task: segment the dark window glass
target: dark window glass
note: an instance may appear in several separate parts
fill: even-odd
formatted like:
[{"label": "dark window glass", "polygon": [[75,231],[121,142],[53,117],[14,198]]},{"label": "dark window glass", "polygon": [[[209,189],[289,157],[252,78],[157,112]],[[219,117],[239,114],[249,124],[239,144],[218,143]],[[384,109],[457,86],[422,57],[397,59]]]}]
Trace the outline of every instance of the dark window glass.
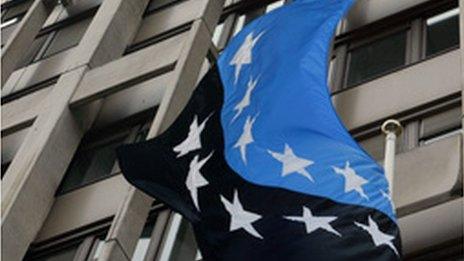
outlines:
[{"label": "dark window glass", "polygon": [[420,123],[420,137],[419,137],[421,144],[426,145],[443,139],[449,137],[460,134],[462,129],[461,120],[461,107],[455,107],[457,108],[450,109],[422,119]]},{"label": "dark window glass", "polygon": [[426,21],[427,28],[426,36],[427,34],[426,45],[426,55],[429,56],[448,49],[459,46],[459,9],[457,8],[448,11],[444,13],[431,17]]},{"label": "dark window glass", "polygon": [[76,254],[79,244],[48,254],[40,255],[40,257],[30,258],[25,257],[25,260],[30,261],[66,261],[73,260],[73,259]]},{"label": "dark window glass", "polygon": [[1,166],[1,178],[3,178],[5,173],[6,173],[6,172],[8,168],[11,163],[12,162],[8,162],[6,163],[2,163]]},{"label": "dark window glass", "polygon": [[126,135],[120,135],[97,145],[91,145],[92,141],[88,143],[84,142],[77,151],[58,190],[58,194],[67,192],[71,190],[94,182],[107,177],[111,175],[111,172],[116,160],[116,155],[115,150],[125,139]]},{"label": "dark window glass", "polygon": [[161,9],[179,2],[186,1],[184,0],[151,0],[146,10],[146,12],[153,12],[157,10]]},{"label": "dark window glass", "polygon": [[169,261],[175,261],[190,260],[194,259],[197,254],[198,249],[197,244],[195,240],[193,229],[190,223],[184,220],[182,220],[177,233],[176,239],[172,248],[172,251],[170,256]]},{"label": "dark window glass", "polygon": [[405,31],[397,33],[381,39],[355,49],[350,52],[350,56],[347,80],[347,86],[352,86],[371,78],[399,67],[405,64],[406,50],[406,33]]},{"label": "dark window glass", "polygon": [[147,253],[149,246],[151,242],[151,237],[155,224],[157,216],[156,214],[154,215],[150,215],[150,216],[147,221],[140,236],[135,249],[131,260],[134,261],[141,261],[145,260],[145,257]]},{"label": "dark window glass", "polygon": [[13,19],[8,21],[3,24],[1,24],[1,44],[4,45],[6,44],[9,38],[12,34],[13,32],[16,28],[19,23],[19,18],[15,18]]}]

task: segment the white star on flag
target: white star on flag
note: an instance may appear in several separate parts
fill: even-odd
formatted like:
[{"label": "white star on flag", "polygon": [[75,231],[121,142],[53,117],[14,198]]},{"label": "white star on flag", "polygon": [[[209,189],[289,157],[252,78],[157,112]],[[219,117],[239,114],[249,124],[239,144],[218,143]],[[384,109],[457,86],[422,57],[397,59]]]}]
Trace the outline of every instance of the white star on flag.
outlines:
[{"label": "white star on flag", "polygon": [[293,173],[297,173],[307,178],[312,182],[314,182],[313,178],[305,168],[315,163],[313,161],[296,156],[293,151],[288,144],[285,144],[285,149],[283,154],[275,152],[268,150],[268,153],[274,158],[279,161],[283,164],[282,171],[281,175],[284,177]]},{"label": "white star on flag", "polygon": [[200,210],[199,208],[198,199],[198,188],[205,186],[209,184],[207,180],[203,177],[200,171],[200,170],[203,166],[211,157],[213,153],[212,151],[208,156],[200,161],[199,162],[199,157],[197,154],[190,163],[190,166],[186,181],[186,186],[190,192],[191,197],[194,204],[197,209]]},{"label": "white star on flag", "polygon": [[356,226],[357,226],[368,232],[372,239],[376,247],[383,245],[385,245],[391,248],[395,253],[395,254],[399,256],[398,250],[396,248],[392,242],[393,241],[395,237],[384,233],[380,230],[377,223],[369,216],[368,219],[368,225],[362,224],[363,223],[354,222]]},{"label": "white star on flag", "polygon": [[198,118],[196,114],[190,126],[188,135],[186,139],[172,149],[178,153],[177,158],[187,154],[192,151],[199,149],[202,147],[201,140],[201,134],[205,127],[206,123],[209,119],[211,115],[206,118],[199,126],[198,124]]},{"label": "white star on flag", "polygon": [[237,112],[234,117],[233,116],[232,122],[241,114],[244,109],[250,105],[251,98],[251,94],[252,92],[255,88],[258,82],[259,78],[259,76],[257,79],[253,80],[251,76],[250,79],[248,83],[246,92],[243,98],[234,108]]},{"label": "white star on flag", "polygon": [[259,35],[254,38],[253,36],[253,32],[251,32],[251,33],[247,35],[244,41],[232,59],[230,63],[230,65],[235,66],[235,79],[234,84],[238,84],[237,83],[241,70],[243,66],[244,65],[252,63],[252,50],[253,48],[259,40],[264,33],[264,32],[260,33]]},{"label": "white star on flag", "polygon": [[256,120],[257,116],[256,115],[253,119],[249,116],[248,116],[244,125],[242,134],[239,138],[237,142],[234,146],[234,148],[239,148],[240,150],[241,157],[245,165],[247,164],[246,151],[246,149],[247,145],[254,142],[254,139],[252,135],[252,131],[253,125]]},{"label": "white star on flag", "polygon": [[347,161],[345,165],[344,169],[339,168],[334,166],[332,167],[335,172],[336,173],[342,175],[345,179],[345,193],[348,193],[352,191],[355,191],[361,195],[361,197],[366,198],[364,199],[369,200],[368,196],[365,193],[362,187],[364,185],[368,183],[368,181],[362,177],[358,175],[357,174],[354,169],[350,167],[350,163]]},{"label": "white star on flag", "polygon": [[238,197],[238,192],[234,191],[233,203],[229,202],[225,197],[221,196],[221,200],[223,204],[227,211],[231,216],[230,230],[231,232],[239,229],[243,229],[253,236],[262,239],[264,238],[256,231],[252,224],[258,220],[261,219],[261,215],[244,210],[242,205]]},{"label": "white star on flag", "polygon": [[303,216],[286,216],[283,218],[293,221],[302,222],[304,223],[306,228],[306,232],[309,234],[318,229],[322,229],[341,237],[342,235],[331,226],[330,223],[336,220],[338,218],[334,216],[313,216],[313,215],[310,209],[306,207],[303,207]]}]

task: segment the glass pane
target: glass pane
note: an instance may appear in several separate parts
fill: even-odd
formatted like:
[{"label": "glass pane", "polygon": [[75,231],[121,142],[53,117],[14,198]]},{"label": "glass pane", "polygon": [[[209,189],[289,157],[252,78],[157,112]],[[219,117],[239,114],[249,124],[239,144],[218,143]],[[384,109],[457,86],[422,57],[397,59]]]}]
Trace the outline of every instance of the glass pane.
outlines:
[{"label": "glass pane", "polygon": [[176,2],[180,2],[184,0],[151,0],[147,9],[147,12],[151,12],[162,8],[172,4]]},{"label": "glass pane", "polygon": [[43,57],[44,58],[60,52],[70,48],[78,44],[80,40],[85,32],[91,20],[90,18],[76,23],[61,29],[57,32],[54,38],[48,47]]},{"label": "glass pane", "polygon": [[64,178],[60,187],[59,194],[70,190],[93,182],[110,175],[116,160],[116,156],[115,149],[122,143],[123,139],[122,138],[88,149],[84,149],[78,150]]},{"label": "glass pane", "polygon": [[19,17],[15,17],[11,19],[5,21],[0,24],[0,29],[2,29],[2,30],[9,26],[10,26],[18,22],[19,22],[20,18]]},{"label": "glass pane", "polygon": [[375,76],[389,71],[405,64],[406,44],[406,33],[404,30],[403,32],[397,33],[376,41],[370,44],[357,48],[350,52],[349,72],[348,73],[347,85],[352,86]]},{"label": "glass pane", "polygon": [[214,32],[212,39],[212,42],[217,46],[219,43],[220,38],[223,31],[224,25],[224,23],[220,23],[222,24],[217,25]]},{"label": "glass pane", "polygon": [[452,137],[463,134],[462,129],[455,129],[457,130],[452,130],[448,132],[443,133],[437,136],[435,136],[431,138],[421,140],[421,145],[428,145],[432,143],[436,142]]},{"label": "glass pane", "polygon": [[66,261],[73,260],[74,257],[77,251],[78,245],[76,245],[76,246],[56,252],[47,256],[42,257],[35,259],[35,258],[31,260],[38,261]]},{"label": "glass pane", "polygon": [[427,57],[441,51],[458,46],[459,44],[459,9],[457,8],[446,12],[430,18],[426,20],[427,28],[426,53]]},{"label": "glass pane", "polygon": [[458,107],[453,109],[445,111],[423,119],[421,123],[421,133],[420,138],[424,139],[428,138],[460,128],[461,124],[461,109],[462,108]]},{"label": "glass pane", "polygon": [[141,236],[140,236],[138,241],[133,255],[131,260],[134,261],[143,261],[148,250],[151,239],[151,235],[155,225],[156,217],[154,219],[150,218],[151,220],[145,224]]},{"label": "glass pane", "polygon": [[5,12],[2,12],[2,14],[1,19],[2,23],[13,18],[13,17],[20,16],[24,15],[32,4],[34,2],[31,0],[27,0],[29,1],[17,1],[19,2],[23,2],[17,4],[12,7],[8,8]]},{"label": "glass pane", "polygon": [[194,235],[192,227],[190,223],[184,220],[183,220],[179,228],[175,243],[172,249],[171,255],[169,259],[171,261],[175,261],[194,260],[197,253],[197,246]]},{"label": "glass pane", "polygon": [[235,26],[233,35],[235,35],[243,28],[245,21],[245,17],[246,19],[245,15],[241,15],[237,20]]},{"label": "glass pane", "polygon": [[10,36],[16,28],[18,26],[19,18],[14,18],[18,20],[17,22],[10,20],[12,22],[7,26],[6,27],[3,23],[2,25],[1,30],[1,44],[4,45],[5,45],[8,40]]}]

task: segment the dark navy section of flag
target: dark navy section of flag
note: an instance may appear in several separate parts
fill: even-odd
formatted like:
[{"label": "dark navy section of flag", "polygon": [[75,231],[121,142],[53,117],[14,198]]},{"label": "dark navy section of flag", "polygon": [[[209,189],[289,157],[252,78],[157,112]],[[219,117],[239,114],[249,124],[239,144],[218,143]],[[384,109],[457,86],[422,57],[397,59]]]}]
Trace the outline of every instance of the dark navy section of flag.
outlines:
[{"label": "dark navy section of flag", "polygon": [[299,0],[254,21],[233,39],[218,61],[198,85],[186,107],[168,130],[157,137],[142,143],[126,145],[118,149],[119,163],[125,177],[131,184],[177,211],[192,223],[199,247],[205,260],[399,260],[401,256],[400,238],[387,183],[382,168],[363,151],[344,128],[332,107],[326,81],[326,63],[329,41],[336,25],[351,4],[351,0]]}]

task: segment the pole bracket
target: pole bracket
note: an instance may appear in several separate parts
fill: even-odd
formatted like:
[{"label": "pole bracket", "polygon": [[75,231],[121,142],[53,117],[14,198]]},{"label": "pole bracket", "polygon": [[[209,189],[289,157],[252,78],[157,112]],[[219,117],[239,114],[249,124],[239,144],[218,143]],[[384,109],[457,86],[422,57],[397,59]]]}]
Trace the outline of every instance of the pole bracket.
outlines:
[{"label": "pole bracket", "polygon": [[398,136],[402,133],[403,129],[402,125],[401,124],[398,120],[392,119],[388,119],[382,124],[381,129],[384,134],[394,133],[397,137]]}]

